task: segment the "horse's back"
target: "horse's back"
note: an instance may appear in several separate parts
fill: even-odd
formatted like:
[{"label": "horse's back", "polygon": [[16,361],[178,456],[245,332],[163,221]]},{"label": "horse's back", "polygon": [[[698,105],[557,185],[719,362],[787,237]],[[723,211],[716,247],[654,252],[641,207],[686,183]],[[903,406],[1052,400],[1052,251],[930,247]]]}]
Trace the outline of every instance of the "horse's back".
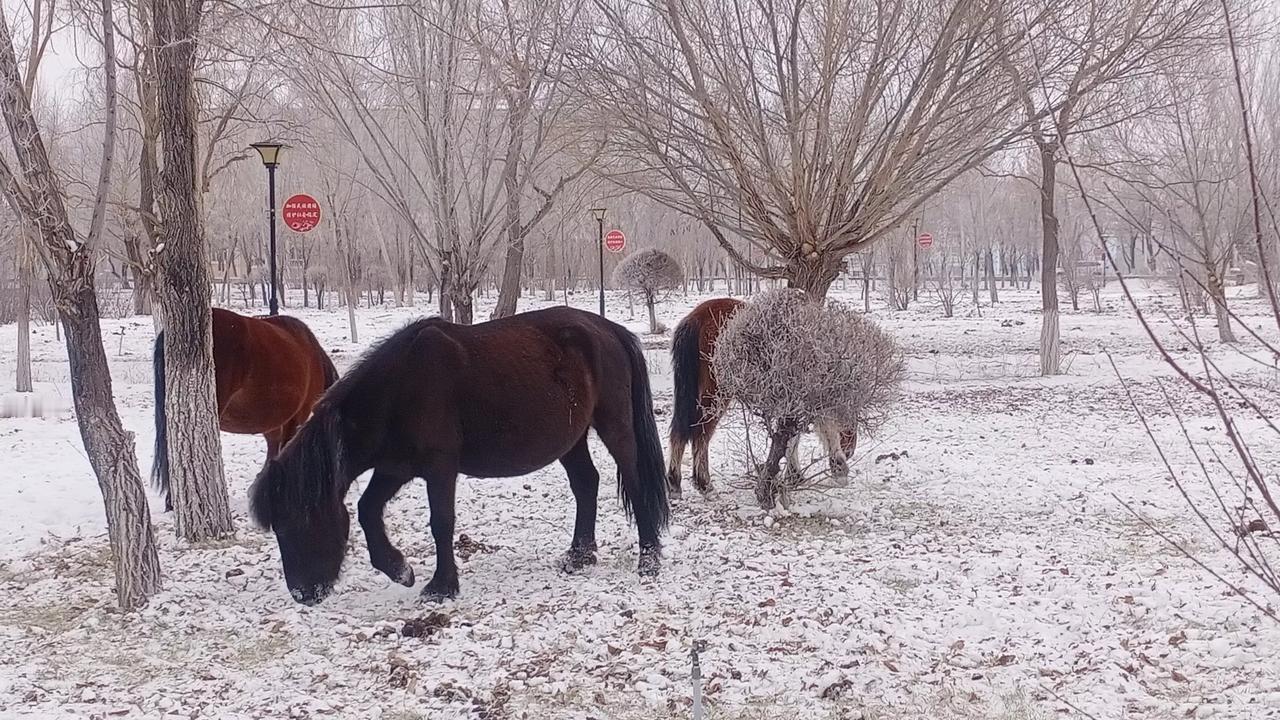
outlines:
[{"label": "horse's back", "polygon": [[221,308],[213,308],[215,366],[218,384],[219,410],[224,431],[247,433],[267,432],[294,422],[309,414],[312,406],[326,386],[326,366],[331,364],[309,328],[300,320],[287,316],[250,317]]},{"label": "horse's back", "polygon": [[470,326],[435,320],[417,321],[386,340],[341,381],[330,398],[347,412],[381,417],[387,430],[382,452],[425,456],[441,452],[457,455],[462,473],[478,477],[519,476],[546,466],[564,456],[584,435],[594,421],[602,396],[612,392],[609,383],[630,389],[626,350],[619,342],[614,324],[587,312],[552,307]]},{"label": "horse's back", "polygon": [[702,302],[692,310],[685,320],[696,320],[700,325],[700,333],[703,345],[709,345],[704,350],[713,349],[715,339],[733,314],[745,305],[744,301],[734,298],[715,298]]}]

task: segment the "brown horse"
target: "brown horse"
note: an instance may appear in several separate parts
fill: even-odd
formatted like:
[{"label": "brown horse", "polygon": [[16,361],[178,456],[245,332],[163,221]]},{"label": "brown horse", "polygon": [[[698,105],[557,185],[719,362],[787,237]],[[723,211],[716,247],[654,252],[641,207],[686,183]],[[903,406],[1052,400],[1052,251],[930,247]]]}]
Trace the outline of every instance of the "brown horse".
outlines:
[{"label": "brown horse", "polygon": [[[216,394],[220,430],[242,434],[262,434],[266,438],[268,460],[275,457],[310,414],[319,397],[339,379],[336,368],[310,329],[300,320],[288,316],[249,317],[216,307],[212,311],[213,348],[216,382]],[[156,336],[153,359],[155,398],[156,447],[152,478],[165,500],[166,511],[171,510],[165,400],[164,331]]]},{"label": "brown horse", "polygon": [[[717,398],[718,385],[711,366],[711,360],[719,335],[728,321],[746,302],[732,298],[715,298],[699,304],[679,323],[674,333],[671,350],[674,380],[674,398],[670,436],[670,450],[667,479],[669,493],[677,497],[682,493],[681,467],[686,445],[691,443],[693,448],[693,480],[695,488],[704,495],[712,491],[709,469],[709,443],[726,409]],[[819,422],[817,429],[819,437],[828,451],[832,473],[847,474],[847,457],[856,447],[856,431],[838,430]],[[794,441],[788,450],[789,468],[795,471],[797,446]]]},{"label": "brown horse", "polygon": [[455,499],[458,474],[479,478],[522,476],[558,461],[565,469],[577,508],[572,541],[560,567],[569,572],[596,562],[597,495],[600,478],[589,452],[588,433],[592,427],[616,462],[620,504],[636,523],[639,539],[639,572],[655,577],[660,569],[659,537],[668,520],[661,442],[654,417],[646,362],[638,339],[623,327],[591,313],[560,307],[524,313],[472,326],[456,325],[435,317],[411,323],[377,345],[325,395],[299,433],[263,471],[249,492],[251,512],[258,524],[275,532],[288,588],[296,601],[313,605],[328,596],[338,578],[347,547],[350,521],[344,498],[355,478],[370,468],[374,471],[358,503],[358,520],[365,533],[371,564],[396,582],[412,587],[415,573],[385,533],[384,505],[413,477],[424,478],[436,555],[435,573],[422,592],[430,601],[454,596],[460,588],[454,555]]}]

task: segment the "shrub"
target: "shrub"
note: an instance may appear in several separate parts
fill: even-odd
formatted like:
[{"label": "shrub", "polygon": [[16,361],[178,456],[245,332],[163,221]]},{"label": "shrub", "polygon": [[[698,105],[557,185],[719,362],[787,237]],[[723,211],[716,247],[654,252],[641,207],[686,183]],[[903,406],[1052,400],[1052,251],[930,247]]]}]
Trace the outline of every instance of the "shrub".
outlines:
[{"label": "shrub", "polygon": [[640,295],[648,310],[651,334],[661,333],[655,314],[655,303],[667,293],[683,286],[684,280],[683,270],[677,261],[667,253],[656,249],[645,249],[634,253],[627,257],[616,267],[613,275],[615,284],[622,288]]},{"label": "shrub", "polygon": [[720,335],[711,362],[719,388],[719,402],[738,402],[765,423],[770,437],[769,452],[757,482],[757,497],[765,507],[773,507],[781,488],[778,482],[779,466],[790,442],[813,423],[826,422],[841,428],[856,429],[859,436],[870,435],[880,427],[898,393],[905,370],[902,354],[894,340],[866,317],[838,303],[818,300],[797,289],[767,292],[733,315]]}]

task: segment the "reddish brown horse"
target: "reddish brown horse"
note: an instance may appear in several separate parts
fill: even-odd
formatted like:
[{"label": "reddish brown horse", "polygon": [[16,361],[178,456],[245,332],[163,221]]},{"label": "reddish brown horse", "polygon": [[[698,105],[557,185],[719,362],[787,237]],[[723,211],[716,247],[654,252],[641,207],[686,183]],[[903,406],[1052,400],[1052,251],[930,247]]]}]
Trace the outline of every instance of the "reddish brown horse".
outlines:
[{"label": "reddish brown horse", "polygon": [[[679,324],[674,332],[671,350],[674,379],[674,395],[667,480],[669,493],[678,497],[681,493],[681,468],[686,445],[693,443],[693,480],[695,488],[704,495],[712,491],[709,470],[709,443],[726,409],[716,398],[718,387],[710,362],[718,338],[726,323],[746,303],[733,298],[717,298],[700,303]],[[832,471],[838,474],[847,473],[846,456],[852,453],[856,445],[856,431],[839,431],[837,448],[834,429],[820,426],[817,433],[829,452]],[[788,450],[789,460],[794,466],[796,448],[794,444]]]},{"label": "reddish brown horse", "polygon": [[[247,317],[219,307],[212,310],[213,349],[220,430],[233,433],[265,435],[267,443],[267,459],[272,459],[309,416],[317,400],[339,378],[336,368],[310,329],[300,320],[287,316]],[[164,331],[156,336],[153,359],[155,396],[156,449],[152,478],[164,497],[166,510],[171,510],[165,400]]]}]

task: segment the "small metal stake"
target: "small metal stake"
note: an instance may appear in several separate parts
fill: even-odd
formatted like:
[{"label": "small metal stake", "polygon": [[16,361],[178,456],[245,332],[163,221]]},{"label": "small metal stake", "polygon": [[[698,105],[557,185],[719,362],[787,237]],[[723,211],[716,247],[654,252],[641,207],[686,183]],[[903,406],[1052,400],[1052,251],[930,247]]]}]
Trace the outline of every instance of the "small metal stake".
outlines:
[{"label": "small metal stake", "polygon": [[703,715],[701,679],[702,681],[699,653],[707,648],[705,641],[698,640],[693,643],[691,650],[691,660],[692,664],[691,675],[693,706],[693,720],[703,720]]}]

